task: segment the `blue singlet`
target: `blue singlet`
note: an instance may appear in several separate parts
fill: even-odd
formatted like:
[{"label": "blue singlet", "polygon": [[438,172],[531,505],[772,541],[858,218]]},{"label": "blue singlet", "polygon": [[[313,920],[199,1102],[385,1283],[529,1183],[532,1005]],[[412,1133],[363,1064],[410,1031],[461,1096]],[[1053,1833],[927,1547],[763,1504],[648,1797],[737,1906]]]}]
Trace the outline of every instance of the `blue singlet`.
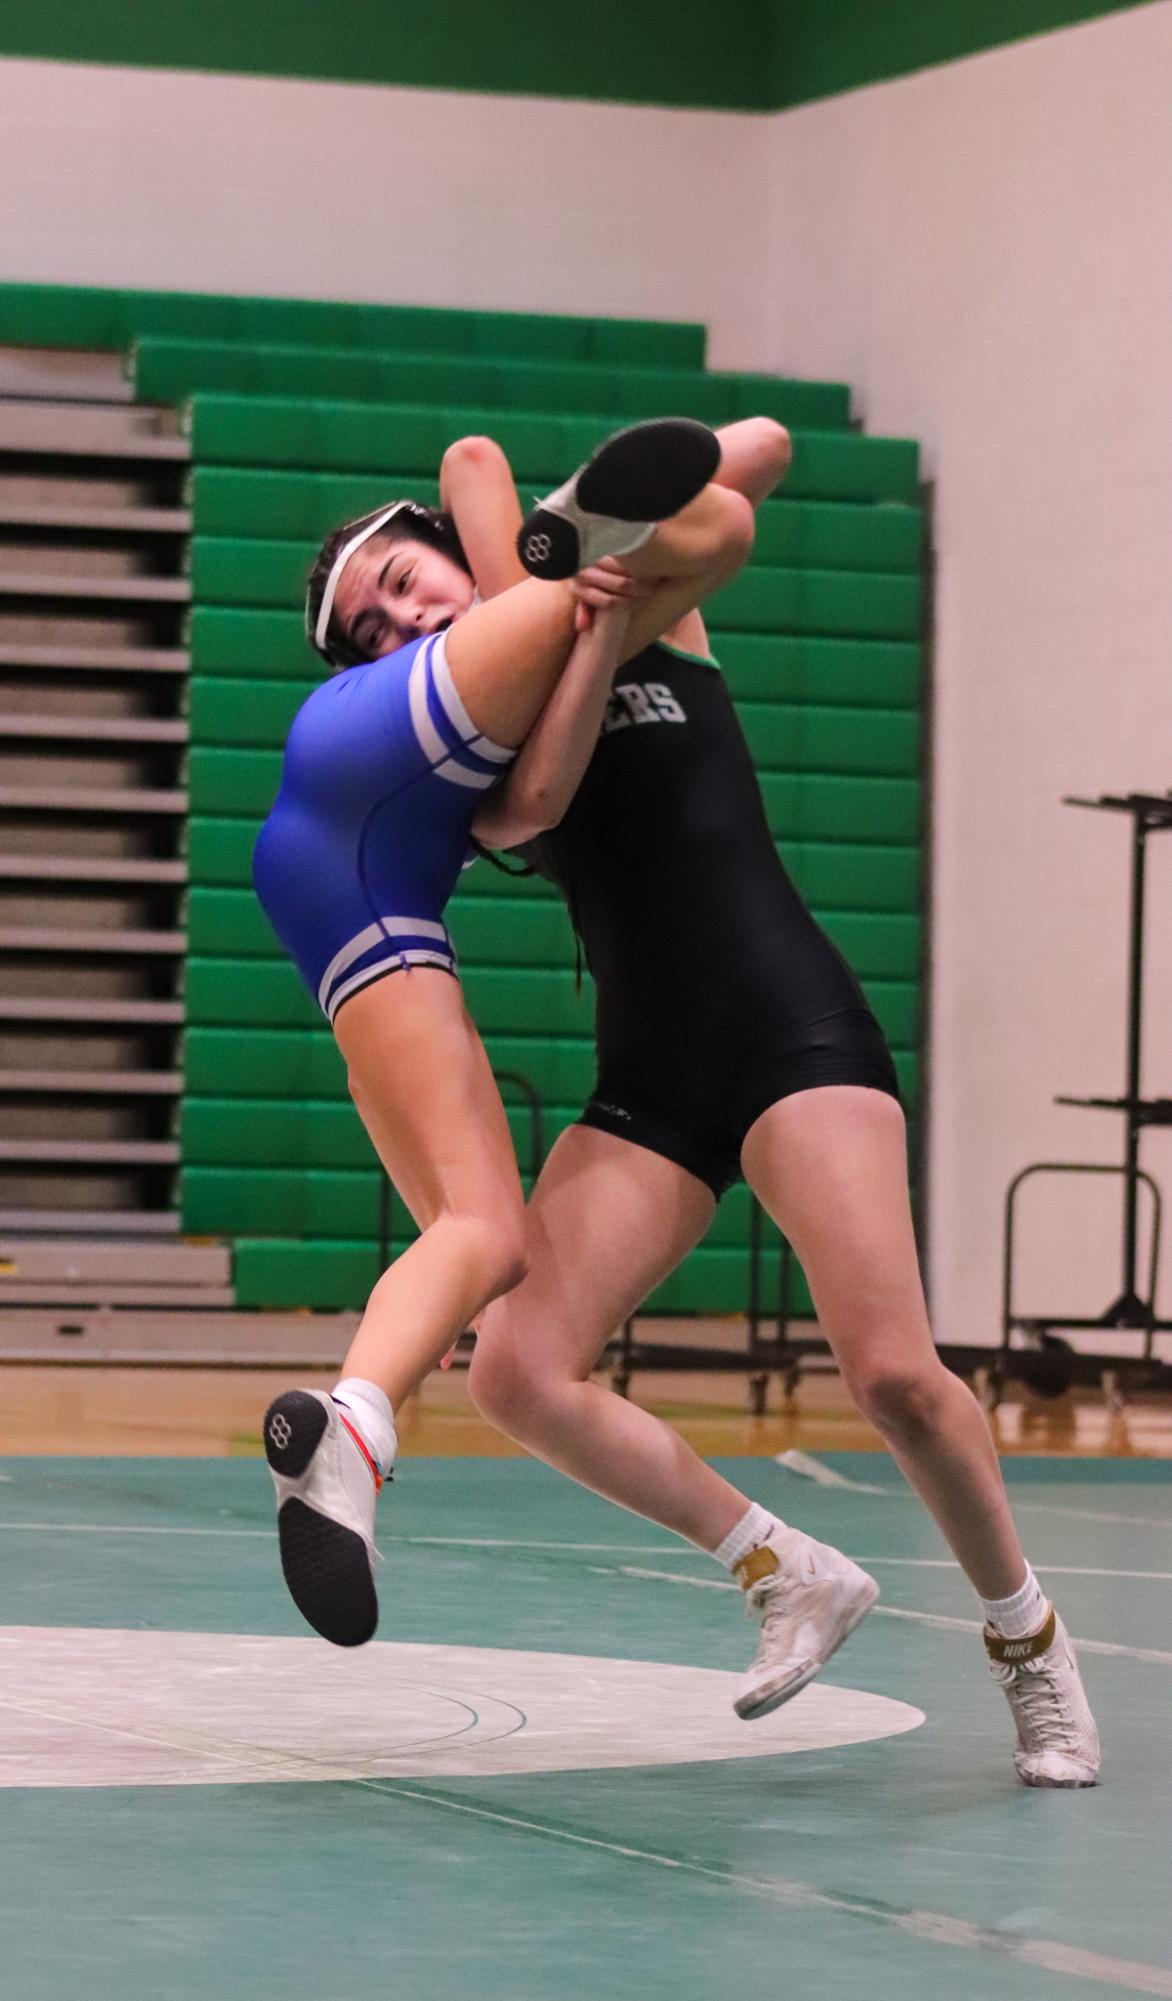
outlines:
[{"label": "blue singlet", "polygon": [[516,752],[495,745],[476,729],[455,690],[442,634],[420,639],[384,658],[345,670],[315,689],[293,719],[286,746],[280,790],[253,850],[253,880],[264,913],[331,1022],[343,1001],[371,981],[402,967],[424,965],[455,971],[455,954],[442,914],[469,854],[471,825],[481,794],[501,778]]}]

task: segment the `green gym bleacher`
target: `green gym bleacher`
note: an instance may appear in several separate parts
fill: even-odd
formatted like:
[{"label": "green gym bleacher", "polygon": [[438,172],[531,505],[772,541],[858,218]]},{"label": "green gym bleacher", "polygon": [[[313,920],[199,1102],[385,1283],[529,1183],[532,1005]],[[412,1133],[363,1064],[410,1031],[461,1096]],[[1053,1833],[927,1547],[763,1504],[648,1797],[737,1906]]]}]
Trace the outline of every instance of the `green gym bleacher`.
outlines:
[{"label": "green gym bleacher", "polygon": [[[645,322],[384,306],[0,286],[0,342],[122,349],[139,400],[180,404],[191,447],[190,808],[182,1222],[188,1233],[232,1238],[238,1301],[258,1307],[360,1307],[377,1273],[381,1177],[346,1092],[333,1037],[267,928],[250,888],[251,843],[275,791],[288,721],[323,669],[304,640],[300,608],[305,575],[321,537],[340,521],[405,494],[434,502],[439,457],[457,435],[488,432],[501,440],[527,493],[562,479],[608,429],[637,417],[678,411],[719,423],[763,412],[794,432],[794,464],[783,495],[762,507],[752,565],[709,606],[709,626],[759,767],[771,827],[793,876],[860,976],[893,1044],[909,1112],[917,1111],[922,969],[922,522],[915,443],[860,435],[844,385],[705,371],[702,328]],[[573,935],[558,901],[533,878],[509,879],[483,864],[470,871],[449,913],[471,1008],[497,1070],[527,1076],[543,1098],[546,1145],[576,1114],[591,1084],[591,991],[575,991]],[[743,1187],[727,1197],[706,1240],[648,1303],[659,1312],[742,1312],[748,1293],[749,1199]],[[530,1130],[523,1096],[504,1086],[522,1170],[528,1177]],[[394,1246],[411,1234],[396,1202]],[[808,1309],[799,1277],[790,1307]],[[762,1304],[772,1305],[773,1259]]]}]

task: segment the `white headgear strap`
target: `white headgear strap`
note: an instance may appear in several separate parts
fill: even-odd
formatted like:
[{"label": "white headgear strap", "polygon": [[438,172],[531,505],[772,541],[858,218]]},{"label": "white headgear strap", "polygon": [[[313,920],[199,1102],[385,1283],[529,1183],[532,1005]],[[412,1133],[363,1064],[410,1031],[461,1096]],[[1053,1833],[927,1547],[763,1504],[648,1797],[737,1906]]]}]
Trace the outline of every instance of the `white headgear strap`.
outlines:
[{"label": "white headgear strap", "polygon": [[339,582],[346,565],[355,552],[382,528],[398,512],[413,505],[410,501],[400,500],[380,513],[354,535],[341,549],[333,564],[326,583],[316,623],[314,642],[318,650],[323,650]]}]

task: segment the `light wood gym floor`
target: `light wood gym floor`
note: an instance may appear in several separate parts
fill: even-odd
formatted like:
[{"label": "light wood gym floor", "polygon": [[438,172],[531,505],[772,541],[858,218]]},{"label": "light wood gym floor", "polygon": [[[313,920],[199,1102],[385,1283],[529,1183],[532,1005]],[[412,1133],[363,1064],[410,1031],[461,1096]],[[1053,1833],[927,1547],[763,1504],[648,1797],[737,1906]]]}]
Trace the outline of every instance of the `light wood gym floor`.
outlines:
[{"label": "light wood gym floor", "polygon": [[[0,1454],[246,1456],[259,1452],[260,1415],[290,1373],[270,1369],[11,1366],[0,1371]],[[836,1375],[818,1373],[803,1380],[794,1398],[785,1402],[776,1378],[770,1382],[768,1413],[760,1418],[748,1415],[746,1378],[730,1374],[636,1374],[631,1387],[633,1399],[665,1416],[704,1455],[774,1454],[784,1450],[879,1450],[883,1442],[851,1405]],[[1172,1455],[1172,1398],[1151,1398],[1111,1411],[1098,1390],[1080,1389],[1046,1400],[1014,1384],[990,1419],[1001,1452],[1146,1457]],[[463,1368],[434,1374],[400,1414],[400,1445],[407,1455],[514,1456],[520,1450],[481,1419],[469,1401]],[[309,1370],[295,1376],[310,1385],[329,1387],[337,1372]]]}]

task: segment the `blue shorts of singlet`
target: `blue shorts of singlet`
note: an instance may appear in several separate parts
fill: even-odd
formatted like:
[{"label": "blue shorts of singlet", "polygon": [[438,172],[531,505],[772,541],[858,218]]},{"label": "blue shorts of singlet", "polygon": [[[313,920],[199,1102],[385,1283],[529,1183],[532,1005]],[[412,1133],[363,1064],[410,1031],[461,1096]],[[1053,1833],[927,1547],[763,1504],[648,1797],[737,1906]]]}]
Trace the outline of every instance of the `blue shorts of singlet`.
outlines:
[{"label": "blue shorts of singlet", "polygon": [[462,704],[446,660],[444,633],[418,640],[382,659],[347,669],[316,688],[295,716],[287,741],[280,789],[253,851],[253,883],[267,918],[331,1023],[346,998],[390,971],[432,965],[456,973],[455,952],[441,916],[471,850],[471,823],[482,794],[501,778],[516,752],[495,745],[477,730]]}]

